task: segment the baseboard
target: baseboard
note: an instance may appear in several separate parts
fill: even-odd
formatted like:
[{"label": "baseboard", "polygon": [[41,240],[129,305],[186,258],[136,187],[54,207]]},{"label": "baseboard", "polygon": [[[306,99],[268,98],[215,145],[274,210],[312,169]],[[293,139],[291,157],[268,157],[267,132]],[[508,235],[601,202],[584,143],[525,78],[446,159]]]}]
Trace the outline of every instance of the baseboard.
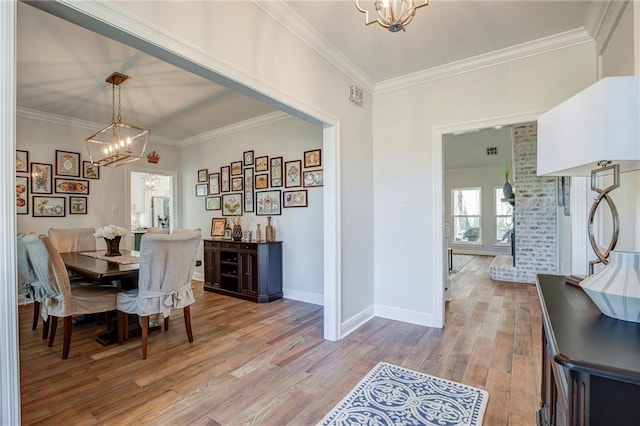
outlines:
[{"label": "baseboard", "polygon": [[324,305],[324,300],[322,294],[308,292],[297,290],[288,289],[284,288],[283,291],[283,298],[293,300],[309,303],[322,306]]},{"label": "baseboard", "polygon": [[437,327],[437,326],[434,320],[433,314],[428,314],[420,312],[380,305],[375,305],[375,316],[409,323],[424,326],[433,327]]},{"label": "baseboard", "polygon": [[341,325],[341,329],[340,334],[341,338],[344,338],[364,324],[375,316],[375,310],[372,305],[364,310],[345,321]]}]

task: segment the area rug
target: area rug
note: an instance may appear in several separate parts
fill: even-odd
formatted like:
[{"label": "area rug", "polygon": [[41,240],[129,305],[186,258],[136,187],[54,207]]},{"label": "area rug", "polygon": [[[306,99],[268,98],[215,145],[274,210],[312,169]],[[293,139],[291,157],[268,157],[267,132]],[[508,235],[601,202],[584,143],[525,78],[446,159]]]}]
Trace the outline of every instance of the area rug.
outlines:
[{"label": "area rug", "polygon": [[467,265],[474,257],[475,256],[470,255],[466,255],[454,254],[453,256],[452,265],[453,265],[451,273],[456,273],[461,271],[463,267]]},{"label": "area rug", "polygon": [[356,386],[353,390],[324,417],[318,425],[386,425],[481,426],[489,394],[484,390],[432,376],[383,362],[376,365]]}]

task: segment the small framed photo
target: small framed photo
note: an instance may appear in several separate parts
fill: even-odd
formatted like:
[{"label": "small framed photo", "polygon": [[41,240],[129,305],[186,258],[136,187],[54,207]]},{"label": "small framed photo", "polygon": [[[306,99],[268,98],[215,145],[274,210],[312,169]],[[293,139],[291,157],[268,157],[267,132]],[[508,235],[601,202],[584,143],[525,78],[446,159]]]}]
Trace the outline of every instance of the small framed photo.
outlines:
[{"label": "small framed photo", "polygon": [[315,167],[321,167],[321,149],[313,149],[315,150],[305,151],[303,156],[304,160],[304,168]]},{"label": "small framed photo", "polygon": [[56,175],[63,176],[80,177],[80,153],[64,151],[60,150],[56,150],[55,164],[56,166]]},{"label": "small framed photo", "polygon": [[302,207],[308,207],[307,196],[307,190],[297,190],[295,191],[283,191],[283,208]]},{"label": "small framed photo", "polygon": [[227,194],[222,194],[222,216],[242,216],[242,193],[231,193]]},{"label": "small framed photo", "polygon": [[260,216],[264,216],[281,215],[281,190],[269,190],[267,191],[256,191],[255,195],[256,207],[256,215]]},{"label": "small framed photo", "polygon": [[254,168],[244,168],[244,203],[243,207],[245,212],[254,212],[254,183],[253,179],[254,175]]},{"label": "small framed photo", "polygon": [[230,167],[228,166],[222,166],[220,169],[220,176],[221,192],[229,192],[230,190]]},{"label": "small framed photo", "polygon": [[323,170],[321,169],[316,170],[304,171],[303,176],[304,187],[318,187],[323,186]]},{"label": "small framed photo", "polygon": [[69,196],[69,214],[87,214],[87,197],[79,196]]},{"label": "small framed photo", "polygon": [[260,157],[256,157],[255,160],[255,171],[258,172],[263,171],[267,171],[269,168],[268,156],[262,156]]},{"label": "small framed photo", "polygon": [[29,171],[29,152],[25,150],[16,150],[16,172],[21,172],[28,173]]},{"label": "small framed photo", "polygon": [[65,197],[39,196],[33,196],[32,199],[33,204],[32,211],[32,217],[63,217],[66,215],[65,206]]},{"label": "small framed photo", "polygon": [[32,162],[30,165],[31,173],[31,194],[52,194],[52,165],[44,163],[36,163]]},{"label": "small framed photo", "polygon": [[29,210],[29,198],[28,194],[29,182],[28,184],[29,176],[16,176],[16,214],[28,214]]},{"label": "small framed photo", "polygon": [[82,177],[86,179],[99,179],[100,175],[99,173],[100,171],[99,167],[97,164],[93,164],[89,161],[83,161],[83,170]]},{"label": "small framed photo", "polygon": [[59,178],[55,178],[55,192],[65,194],[89,194],[89,180],[73,179]]},{"label": "small framed photo", "polygon": [[231,176],[235,176],[242,175],[243,166],[242,165],[242,161],[238,161],[236,162],[232,162],[231,165]]},{"label": "small framed photo", "polygon": [[252,150],[248,151],[245,151],[243,154],[243,158],[244,166],[249,166],[254,164],[254,151]]},{"label": "small framed photo", "polygon": [[208,195],[208,185],[207,183],[203,183],[201,184],[196,184],[195,189],[196,187],[196,197],[204,197]]},{"label": "small framed photo", "polygon": [[199,169],[197,173],[197,182],[201,183],[203,182],[207,182],[208,178],[208,169]]},{"label": "small framed photo", "polygon": [[225,218],[213,218],[212,220],[211,235],[213,237],[224,237],[225,233],[226,223],[227,219]]},{"label": "small framed photo", "polygon": [[217,173],[210,173],[208,177],[209,181],[208,182],[209,191],[209,195],[216,195],[220,193],[220,181],[219,177],[220,177],[219,173],[215,172]]},{"label": "small framed photo", "polygon": [[270,175],[271,187],[283,187],[283,181],[282,177],[283,173],[283,161],[282,157],[272,157],[270,161]]},{"label": "small framed photo", "polygon": [[212,197],[206,197],[205,200],[205,210],[210,211],[217,210],[221,210],[221,197],[219,196],[214,196]]},{"label": "small framed photo", "polygon": [[255,189],[267,189],[268,187],[268,173],[262,173],[260,174],[256,174],[255,177]]},{"label": "small framed photo", "polygon": [[231,181],[231,190],[235,192],[238,191],[242,191],[243,189],[243,178],[244,177],[241,176],[237,177],[233,177]]},{"label": "small framed photo", "polygon": [[285,187],[301,187],[301,160],[294,160],[285,162]]}]

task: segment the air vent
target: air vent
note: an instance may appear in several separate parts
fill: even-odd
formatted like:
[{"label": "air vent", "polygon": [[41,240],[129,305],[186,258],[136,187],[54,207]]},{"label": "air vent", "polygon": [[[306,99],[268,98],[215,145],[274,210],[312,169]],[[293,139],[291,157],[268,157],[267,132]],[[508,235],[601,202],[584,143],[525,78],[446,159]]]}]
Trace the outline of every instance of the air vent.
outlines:
[{"label": "air vent", "polygon": [[355,104],[359,106],[363,106],[363,89],[354,84],[349,86],[349,100]]},{"label": "air vent", "polygon": [[493,155],[497,155],[498,153],[498,148],[496,147],[487,147],[486,150],[488,156]]}]

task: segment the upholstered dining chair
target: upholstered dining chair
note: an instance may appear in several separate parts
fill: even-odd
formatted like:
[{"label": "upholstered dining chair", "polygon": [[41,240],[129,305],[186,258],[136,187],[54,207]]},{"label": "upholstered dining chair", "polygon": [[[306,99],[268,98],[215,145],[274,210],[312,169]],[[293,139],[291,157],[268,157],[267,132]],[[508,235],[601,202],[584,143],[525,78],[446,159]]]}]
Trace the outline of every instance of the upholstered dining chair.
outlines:
[{"label": "upholstered dining chair", "polygon": [[49,323],[46,312],[40,312],[47,308],[42,305],[42,301],[48,296],[44,285],[38,280],[29,256],[26,246],[23,241],[24,233],[19,233],[17,236],[17,260],[18,268],[25,281],[22,285],[23,292],[27,297],[33,301],[33,313],[32,330],[36,330],[39,316],[43,316],[43,322],[42,339],[48,338]]},{"label": "upholstered dining chair", "polygon": [[170,229],[169,228],[153,227],[148,227],[146,233],[151,234],[168,234],[170,233]]},{"label": "upholstered dining chair", "polygon": [[128,338],[128,327],[127,314],[134,314],[140,316],[142,328],[142,358],[147,359],[147,349],[149,322],[149,315],[162,314],[164,318],[165,332],[168,328],[170,314],[173,309],[183,309],[185,326],[189,343],[194,341],[191,326],[190,306],[195,300],[193,294],[191,283],[201,236],[201,229],[192,229],[184,232],[169,234],[146,234],[141,238],[138,289],[118,293],[117,299],[118,319],[118,339],[120,343]]},{"label": "upholstered dining chair", "polygon": [[112,311],[116,309],[116,302],[117,290],[97,287],[72,287],[63,261],[57,249],[46,235],[37,235],[33,234],[24,236],[22,240],[25,245],[38,281],[45,287],[47,295],[41,302],[46,309],[44,311],[50,320],[49,347],[53,345],[56,332],[58,318],[64,318],[64,327],[62,359],[67,359],[69,354],[72,330],[72,315],[88,314]]},{"label": "upholstered dining chair", "polygon": [[71,252],[94,251],[96,250],[95,228],[88,227],[86,228],[49,228],[48,233],[49,238],[56,248],[58,252],[63,253]]}]

